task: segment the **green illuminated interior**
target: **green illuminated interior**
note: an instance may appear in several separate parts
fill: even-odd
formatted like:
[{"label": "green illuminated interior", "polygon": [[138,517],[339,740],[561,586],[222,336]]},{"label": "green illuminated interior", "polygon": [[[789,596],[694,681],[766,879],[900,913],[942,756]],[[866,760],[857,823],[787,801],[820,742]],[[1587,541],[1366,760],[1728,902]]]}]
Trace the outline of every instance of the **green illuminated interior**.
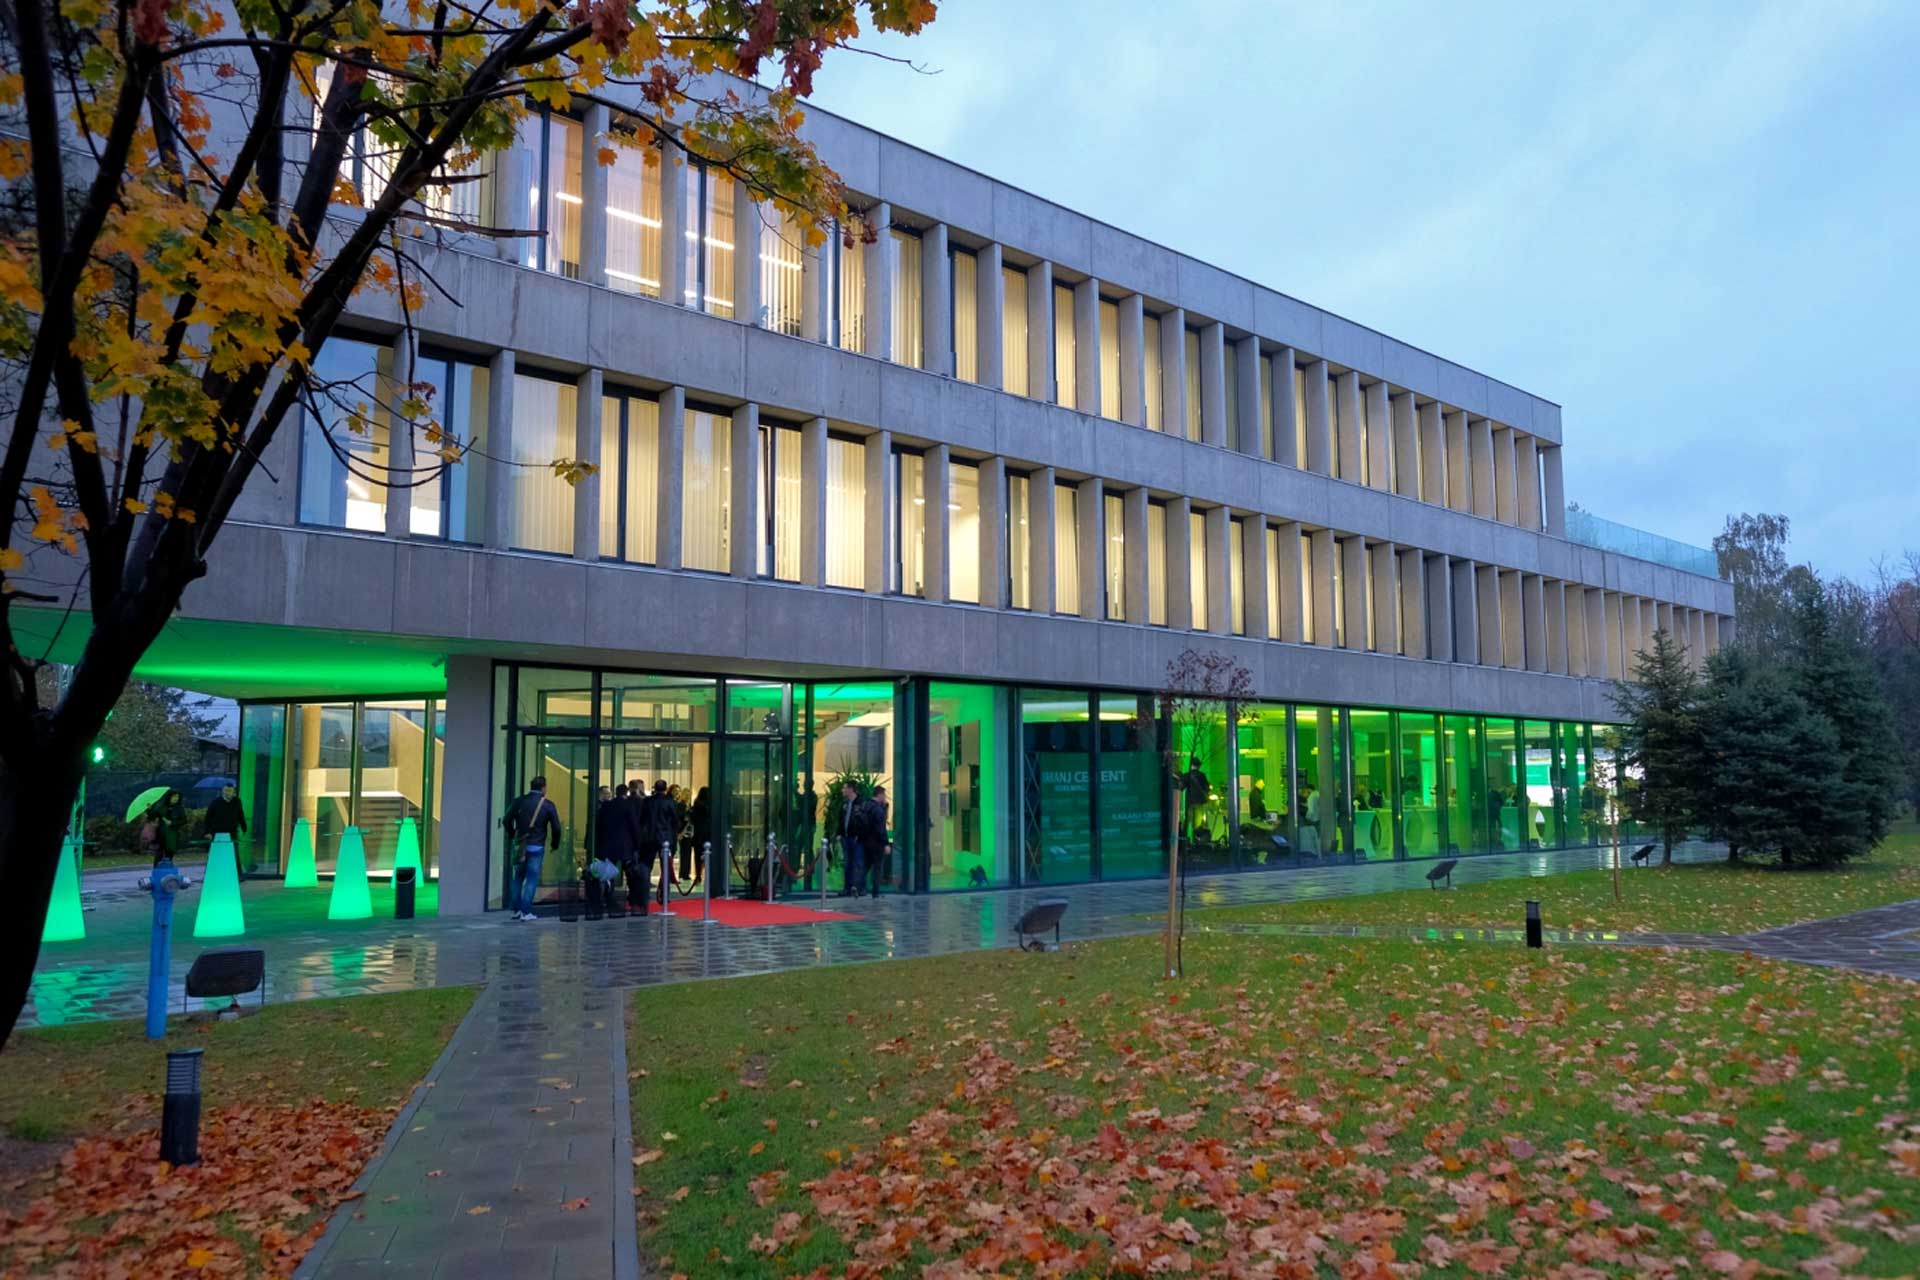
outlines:
[{"label": "green illuminated interior", "polygon": [[85,939],[85,926],[79,888],[79,878],[77,869],[78,851],[75,840],[68,839],[63,842],[51,898],[43,930],[42,942],[71,941]]},{"label": "green illuminated interior", "polygon": [[196,909],[193,936],[197,938],[242,936],[246,930],[240,892],[236,850],[230,836],[222,833],[213,838]]},{"label": "green illuminated interior", "polygon": [[295,819],[283,885],[288,888],[301,888],[314,887],[318,885],[314,846],[310,823],[304,817]]},{"label": "green illuminated interior", "polygon": [[362,834],[358,826],[347,826],[341,835],[328,914],[329,920],[366,919],[373,915]]}]

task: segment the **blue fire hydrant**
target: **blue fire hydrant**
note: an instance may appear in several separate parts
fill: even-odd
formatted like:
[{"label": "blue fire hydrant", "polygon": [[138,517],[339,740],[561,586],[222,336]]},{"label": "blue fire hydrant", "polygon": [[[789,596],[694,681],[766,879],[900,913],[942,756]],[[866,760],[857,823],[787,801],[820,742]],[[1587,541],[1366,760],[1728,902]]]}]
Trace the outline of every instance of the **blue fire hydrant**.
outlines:
[{"label": "blue fire hydrant", "polygon": [[146,1022],[146,1034],[149,1039],[164,1038],[169,999],[170,953],[170,930],[174,898],[179,891],[190,886],[191,880],[179,872],[170,860],[164,858],[153,866],[152,874],[139,880],[139,887],[152,893],[154,900]]}]

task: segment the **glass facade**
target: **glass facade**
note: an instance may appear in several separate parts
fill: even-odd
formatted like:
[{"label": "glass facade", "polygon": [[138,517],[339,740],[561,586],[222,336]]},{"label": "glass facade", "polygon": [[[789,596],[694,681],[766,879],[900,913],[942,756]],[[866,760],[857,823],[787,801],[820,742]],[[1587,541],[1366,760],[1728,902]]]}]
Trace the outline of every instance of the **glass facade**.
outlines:
[{"label": "glass facade", "polygon": [[628,137],[615,146],[613,163],[604,167],[606,198],[606,284],[613,289],[658,298],[661,286],[662,189],[659,151],[641,146]]}]

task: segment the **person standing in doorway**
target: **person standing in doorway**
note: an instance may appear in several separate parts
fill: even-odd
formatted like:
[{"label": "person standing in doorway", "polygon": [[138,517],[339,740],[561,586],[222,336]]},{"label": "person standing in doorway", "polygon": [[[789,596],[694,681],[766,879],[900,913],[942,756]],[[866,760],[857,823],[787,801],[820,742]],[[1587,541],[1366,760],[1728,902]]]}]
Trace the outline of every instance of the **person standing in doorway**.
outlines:
[{"label": "person standing in doorway", "polygon": [[861,826],[861,845],[866,859],[865,876],[872,898],[881,897],[881,885],[891,864],[890,849],[888,837],[888,800],[885,785],[876,785],[870,798],[863,803],[864,820]]},{"label": "person standing in doorway", "polygon": [[677,809],[669,793],[669,785],[663,778],[654,782],[651,794],[644,799],[640,811],[640,836],[643,849],[649,853],[663,850],[667,860],[663,865],[662,875],[672,875],[671,852],[677,836]]},{"label": "person standing in doorway", "polygon": [[[630,810],[626,802],[626,783],[613,788],[602,787],[603,797],[596,810],[594,830],[594,848],[597,858],[623,869],[630,867],[635,853],[635,842]],[[612,896],[609,892],[609,908],[613,907]],[[631,905],[632,894],[630,885],[628,898]]]},{"label": "person standing in doorway", "polygon": [[555,806],[546,796],[547,780],[543,775],[531,778],[529,792],[513,803],[503,820],[510,846],[519,848],[522,862],[511,905],[513,920],[535,922],[537,917],[531,910],[545,856],[562,839],[562,830]]},{"label": "person standing in doorway", "polygon": [[842,784],[839,818],[839,830],[835,834],[840,842],[843,876],[842,898],[856,894],[864,863],[858,832],[858,817],[862,802],[855,784],[851,780]]},{"label": "person standing in doorway", "polygon": [[713,837],[712,804],[710,788],[702,786],[695,795],[688,812],[688,846],[693,863],[693,883],[699,883],[705,872],[705,857]]},{"label": "person standing in doorway", "polygon": [[628,894],[630,907],[638,904],[643,914],[652,895],[653,872],[658,849],[647,842],[645,828],[645,807],[647,788],[644,779],[634,778],[627,785],[624,798],[626,818],[634,847],[633,861],[628,870]]}]

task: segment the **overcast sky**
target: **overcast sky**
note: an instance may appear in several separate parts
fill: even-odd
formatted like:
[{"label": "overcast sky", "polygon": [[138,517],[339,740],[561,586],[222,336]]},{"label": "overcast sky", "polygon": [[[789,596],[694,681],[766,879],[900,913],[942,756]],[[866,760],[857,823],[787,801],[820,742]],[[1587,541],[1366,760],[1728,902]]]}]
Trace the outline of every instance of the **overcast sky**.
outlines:
[{"label": "overcast sky", "polygon": [[1326,308],[1563,404],[1568,497],[1607,517],[1706,546],[1731,511],[1782,511],[1794,521],[1793,552],[1827,571],[1864,575],[1876,556],[1920,543],[1920,2],[1698,5],[1676,18],[1662,5],[1449,4],[1136,3],[1084,0],[942,0],[940,17],[921,39],[872,47],[910,54],[933,75],[843,53],[828,61],[815,102],[986,173]]}]

